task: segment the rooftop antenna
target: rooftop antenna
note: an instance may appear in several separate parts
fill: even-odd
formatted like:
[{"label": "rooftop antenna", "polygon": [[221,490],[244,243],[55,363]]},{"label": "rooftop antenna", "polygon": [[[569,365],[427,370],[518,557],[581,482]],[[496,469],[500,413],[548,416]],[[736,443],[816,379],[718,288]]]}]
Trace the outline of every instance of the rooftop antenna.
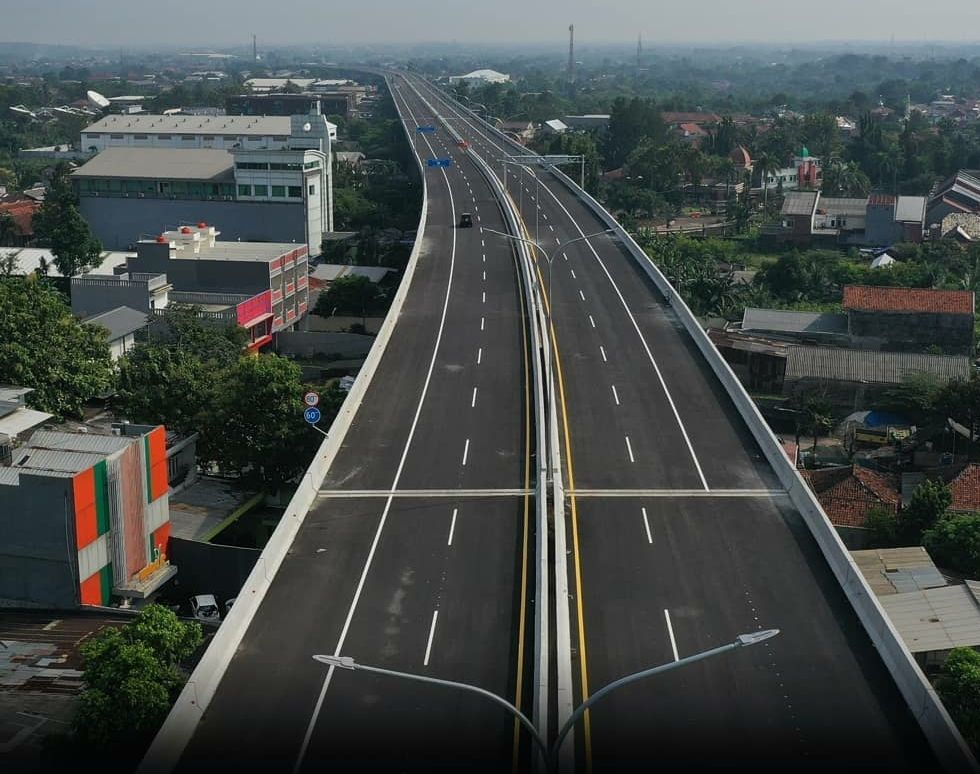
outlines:
[{"label": "rooftop antenna", "polygon": [[636,52],[636,65],[638,69],[640,68],[642,52],[642,31],[638,35],[637,45]]},{"label": "rooftop antenna", "polygon": [[253,34],[253,61],[258,61],[257,48],[257,41],[256,36],[257,35]]},{"label": "rooftop antenna", "polygon": [[568,80],[570,85],[574,83],[574,67],[575,63],[574,56],[574,23],[569,26],[569,46],[568,69]]}]

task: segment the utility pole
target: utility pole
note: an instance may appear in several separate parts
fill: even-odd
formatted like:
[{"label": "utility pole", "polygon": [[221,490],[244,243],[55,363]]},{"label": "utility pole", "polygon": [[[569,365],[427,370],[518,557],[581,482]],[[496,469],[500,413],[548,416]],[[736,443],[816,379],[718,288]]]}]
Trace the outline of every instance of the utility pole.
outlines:
[{"label": "utility pole", "polygon": [[253,62],[258,61],[257,48],[257,39],[255,34],[253,34]]},{"label": "utility pole", "polygon": [[642,47],[642,32],[638,33],[638,38],[636,52],[636,66],[639,71],[641,65]]}]

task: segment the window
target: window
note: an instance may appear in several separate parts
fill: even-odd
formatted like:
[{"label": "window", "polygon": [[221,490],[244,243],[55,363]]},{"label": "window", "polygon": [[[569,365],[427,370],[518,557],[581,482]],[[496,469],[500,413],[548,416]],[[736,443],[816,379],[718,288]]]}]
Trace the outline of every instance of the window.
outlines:
[{"label": "window", "polygon": [[312,185],[309,185],[308,192],[310,196],[316,195],[315,194],[315,185],[310,184]]},{"label": "window", "polygon": [[302,198],[302,186],[289,186],[288,191],[288,196],[291,198]]},{"label": "window", "polygon": [[268,185],[254,185],[254,196],[259,196],[263,197],[268,196]]},{"label": "window", "polygon": [[279,185],[272,185],[271,188],[271,193],[272,197],[285,197],[286,193],[285,186]]},{"label": "window", "polygon": [[226,136],[228,135],[222,137],[225,142],[236,142],[238,138],[236,137],[238,136]]},{"label": "window", "polygon": [[181,138],[182,141],[191,141],[195,140],[195,136],[193,135],[182,135]]},{"label": "window", "polygon": [[158,140],[163,140],[168,141],[172,139],[172,136],[169,134],[160,134],[156,136]]},{"label": "window", "polygon": [[287,136],[273,136],[273,138],[272,138],[274,142],[285,142],[289,139],[288,138]]},{"label": "window", "polygon": [[124,135],[122,134],[111,134],[110,137],[112,139],[123,139]]},{"label": "window", "polygon": [[251,192],[252,188],[251,185],[238,184],[238,196],[251,196]]},{"label": "window", "polygon": [[266,163],[248,162],[240,162],[235,166],[239,169],[248,170],[268,170],[270,165]]},{"label": "window", "polygon": [[283,171],[292,171],[301,169],[301,165],[297,163],[270,163],[268,167],[272,170]]},{"label": "window", "polygon": [[90,140],[97,140],[101,138],[101,134],[86,134],[86,138]]},{"label": "window", "polygon": [[319,160],[315,160],[304,163],[304,169],[308,169],[319,168],[320,164]]},{"label": "window", "polygon": [[145,134],[134,134],[133,139],[136,140],[147,140],[148,136]]}]

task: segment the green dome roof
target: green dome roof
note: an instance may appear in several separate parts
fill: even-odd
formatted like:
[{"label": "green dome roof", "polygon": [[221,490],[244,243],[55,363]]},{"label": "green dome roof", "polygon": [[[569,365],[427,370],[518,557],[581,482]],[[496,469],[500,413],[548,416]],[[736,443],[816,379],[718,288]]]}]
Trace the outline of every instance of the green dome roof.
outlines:
[{"label": "green dome roof", "polygon": [[801,157],[806,158],[810,157],[810,153],[807,147],[805,145],[802,149],[801,153]]}]

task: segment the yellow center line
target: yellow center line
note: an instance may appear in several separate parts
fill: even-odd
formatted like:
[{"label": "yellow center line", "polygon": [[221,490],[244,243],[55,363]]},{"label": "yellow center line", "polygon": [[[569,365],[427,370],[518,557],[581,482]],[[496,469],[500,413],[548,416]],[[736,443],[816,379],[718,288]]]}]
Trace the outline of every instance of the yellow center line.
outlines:
[{"label": "yellow center line", "polygon": [[[550,299],[545,287],[538,256],[540,248],[533,249],[535,267],[548,316],[549,331],[553,350],[559,389],[559,401],[561,405],[566,462],[567,490],[570,502],[576,592],[575,594],[578,620],[579,660],[582,702],[589,697],[582,577],[577,506],[573,467],[572,450],[563,375],[557,338],[551,314]],[[584,746],[587,773],[592,773],[591,721],[590,711],[586,710],[583,716]],[[522,215],[515,205],[525,238],[532,241]]]},{"label": "yellow center line", "polygon": [[[515,694],[515,706],[520,710],[522,706],[527,589],[528,574],[530,495],[524,495],[523,553],[521,587],[521,598],[519,618],[519,637]],[[524,397],[526,437],[525,446],[525,490],[530,490],[531,464],[531,414],[530,377],[525,304],[521,304],[522,347],[525,376],[525,393]],[[515,716],[513,730],[512,771],[516,773],[520,767],[520,745],[522,726]],[[518,255],[514,251],[515,269],[520,269],[517,265]]]}]

